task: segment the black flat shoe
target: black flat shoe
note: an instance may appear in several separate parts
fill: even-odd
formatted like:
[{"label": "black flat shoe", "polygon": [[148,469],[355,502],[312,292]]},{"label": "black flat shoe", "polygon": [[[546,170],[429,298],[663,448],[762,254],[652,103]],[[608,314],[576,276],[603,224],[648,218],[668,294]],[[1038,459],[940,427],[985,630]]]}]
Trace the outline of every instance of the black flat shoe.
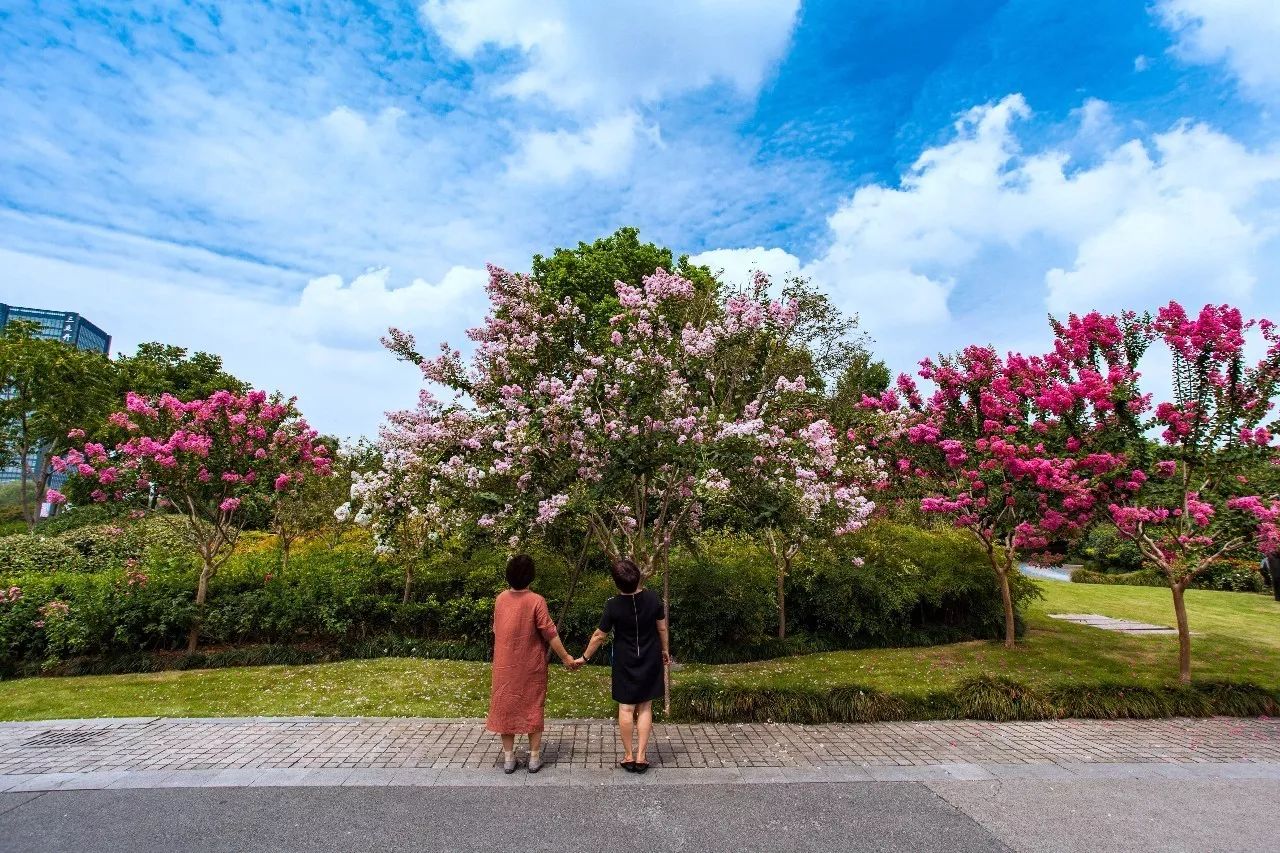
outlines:
[{"label": "black flat shoe", "polygon": [[649,768],[649,764],[646,762],[632,762],[632,768],[631,772],[638,774],[644,774]]},{"label": "black flat shoe", "polygon": [[624,761],[620,762],[619,766],[627,772],[632,773],[636,772],[636,763],[633,761]]}]

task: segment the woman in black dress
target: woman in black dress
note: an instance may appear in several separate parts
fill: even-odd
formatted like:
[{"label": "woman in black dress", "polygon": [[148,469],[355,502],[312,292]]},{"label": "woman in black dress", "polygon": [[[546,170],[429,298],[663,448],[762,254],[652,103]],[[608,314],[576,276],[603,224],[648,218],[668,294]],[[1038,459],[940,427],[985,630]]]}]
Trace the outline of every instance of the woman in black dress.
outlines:
[{"label": "woman in black dress", "polygon": [[[580,661],[586,662],[613,632],[612,698],[619,703],[618,723],[624,754],[621,766],[630,772],[644,773],[648,768],[646,753],[652,726],[652,701],[664,694],[664,667],[669,661],[669,645],[666,616],[662,602],[656,593],[638,588],[642,575],[633,561],[624,559],[613,563],[612,574],[620,594],[607,600],[599,628],[594,632]],[[633,753],[633,728],[638,731],[638,743]]]}]

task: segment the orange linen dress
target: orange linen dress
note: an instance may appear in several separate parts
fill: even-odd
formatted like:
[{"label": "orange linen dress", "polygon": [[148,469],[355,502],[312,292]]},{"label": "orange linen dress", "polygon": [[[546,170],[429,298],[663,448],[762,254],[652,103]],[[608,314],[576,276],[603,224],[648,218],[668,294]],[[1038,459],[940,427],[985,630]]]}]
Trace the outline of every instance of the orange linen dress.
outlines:
[{"label": "orange linen dress", "polygon": [[499,734],[526,734],[544,731],[544,707],[547,689],[547,646],[558,634],[543,597],[529,590],[506,590],[495,599],[493,627],[495,637],[492,673],[491,700],[486,726],[489,731]]}]

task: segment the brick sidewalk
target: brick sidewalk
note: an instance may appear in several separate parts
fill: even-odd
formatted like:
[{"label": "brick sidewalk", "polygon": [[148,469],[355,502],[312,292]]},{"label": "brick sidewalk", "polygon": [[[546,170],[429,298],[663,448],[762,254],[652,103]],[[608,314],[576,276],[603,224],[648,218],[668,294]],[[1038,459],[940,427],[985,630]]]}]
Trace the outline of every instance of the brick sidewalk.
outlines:
[{"label": "brick sidewalk", "polygon": [[[1079,720],[1003,723],[953,721],[807,726],[773,724],[656,726],[650,754],[654,767],[666,770],[806,770],[983,767],[1043,769],[1109,765],[1262,765],[1280,769],[1280,719],[1197,719],[1100,721]],[[313,771],[490,770],[499,756],[496,738],[483,730],[482,722],[392,718],[353,718],[151,719],[0,723],[0,781],[52,774],[169,774],[190,771]],[[597,721],[562,721],[549,724],[543,750],[549,762],[562,770],[610,771],[620,758],[613,724]]]}]

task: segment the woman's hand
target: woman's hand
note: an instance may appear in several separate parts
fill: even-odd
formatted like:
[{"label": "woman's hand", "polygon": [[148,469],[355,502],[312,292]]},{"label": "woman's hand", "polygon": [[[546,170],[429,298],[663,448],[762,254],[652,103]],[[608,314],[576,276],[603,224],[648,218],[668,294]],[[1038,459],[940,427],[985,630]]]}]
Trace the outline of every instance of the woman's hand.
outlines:
[{"label": "woman's hand", "polygon": [[573,672],[575,672],[583,666],[585,662],[582,657],[574,659],[570,658],[566,658],[563,662],[566,668]]},{"label": "woman's hand", "polygon": [[662,658],[664,666],[669,666],[671,662],[671,657],[669,651],[664,649],[662,652]]}]

